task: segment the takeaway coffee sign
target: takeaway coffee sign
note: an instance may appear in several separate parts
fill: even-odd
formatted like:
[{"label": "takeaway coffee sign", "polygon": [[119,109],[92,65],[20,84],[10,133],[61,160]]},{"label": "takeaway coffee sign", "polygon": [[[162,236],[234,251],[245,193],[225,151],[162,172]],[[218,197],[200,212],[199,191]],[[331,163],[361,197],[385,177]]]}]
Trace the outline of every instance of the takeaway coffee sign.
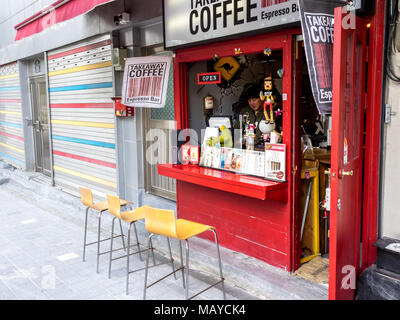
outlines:
[{"label": "takeaway coffee sign", "polygon": [[298,0],[172,0],[164,0],[164,16],[165,46],[168,48],[176,48],[190,44],[252,31],[293,23],[300,21]]},{"label": "takeaway coffee sign", "polygon": [[343,1],[333,0],[328,1],[322,0],[299,0],[301,16],[301,22],[304,40],[307,62],[314,99],[320,114],[331,114],[332,110],[332,104],[333,54],[334,32],[334,8],[345,5]]}]

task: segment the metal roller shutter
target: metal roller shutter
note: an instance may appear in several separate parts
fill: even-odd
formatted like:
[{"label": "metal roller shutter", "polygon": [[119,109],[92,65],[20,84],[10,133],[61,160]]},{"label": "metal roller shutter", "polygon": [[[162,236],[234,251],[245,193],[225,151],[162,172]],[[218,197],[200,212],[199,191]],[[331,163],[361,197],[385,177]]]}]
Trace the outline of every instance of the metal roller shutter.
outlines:
[{"label": "metal roller shutter", "polygon": [[113,80],[111,54],[111,40],[109,34],[48,52],[49,88],[52,131],[53,157],[53,164],[55,184],[64,188],[75,194],[79,194],[79,186],[89,187],[97,198],[104,198],[106,193],[117,194],[117,182],[114,117],[113,104],[111,98],[113,94]]},{"label": "metal roller shutter", "polygon": [[16,167],[23,169],[25,168],[24,137],[22,122],[21,100],[19,74],[17,62],[1,66],[0,67],[0,159]]}]

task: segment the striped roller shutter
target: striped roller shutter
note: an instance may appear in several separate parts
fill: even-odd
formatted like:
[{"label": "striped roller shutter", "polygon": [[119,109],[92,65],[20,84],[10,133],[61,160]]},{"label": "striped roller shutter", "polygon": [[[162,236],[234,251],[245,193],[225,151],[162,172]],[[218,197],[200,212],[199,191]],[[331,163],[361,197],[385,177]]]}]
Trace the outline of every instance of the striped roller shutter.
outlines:
[{"label": "striped roller shutter", "polygon": [[18,168],[25,168],[24,139],[22,120],[21,103],[20,86],[17,62],[1,66],[0,67],[0,159]]},{"label": "striped roller shutter", "polygon": [[117,194],[117,184],[114,117],[113,104],[111,98],[113,94],[113,85],[110,36],[106,35],[48,52],[49,89],[52,131],[54,180],[56,185],[66,188],[71,192],[77,194],[80,186],[90,187],[97,198],[104,198],[106,193]]}]

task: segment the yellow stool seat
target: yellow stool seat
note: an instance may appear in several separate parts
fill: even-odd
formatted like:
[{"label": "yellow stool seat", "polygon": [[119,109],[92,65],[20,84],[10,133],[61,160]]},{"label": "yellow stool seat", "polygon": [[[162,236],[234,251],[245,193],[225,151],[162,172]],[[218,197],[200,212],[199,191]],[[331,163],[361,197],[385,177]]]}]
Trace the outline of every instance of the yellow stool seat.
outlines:
[{"label": "yellow stool seat", "polygon": [[[96,211],[100,211],[99,212],[108,210],[108,203],[107,201],[103,201],[101,202],[95,203],[90,206],[90,208]],[[120,205],[122,206],[128,204],[132,203],[131,202],[124,200],[120,199]]]},{"label": "yellow stool seat", "polygon": [[[135,271],[130,271],[129,263],[129,257],[134,254],[138,253],[141,261],[142,260],[141,253],[140,243],[138,237],[135,222],[145,219],[145,210],[151,206],[143,206],[132,210],[121,212],[121,201],[118,196],[107,195],[107,204],[109,211],[114,217],[112,221],[112,238],[114,231],[114,225],[115,219],[118,219],[121,224],[121,221],[125,222],[129,224],[128,229],[128,235],[127,254],[123,256],[119,256],[114,259],[112,255],[113,251],[113,240],[111,240],[110,252],[109,259],[109,278],[111,278],[112,261],[122,258],[127,257],[126,278],[126,294],[128,294],[129,284],[129,274]],[[132,245],[137,247],[137,251],[130,254],[131,242],[131,228],[133,224],[136,238],[136,244]]]},{"label": "yellow stool seat", "polygon": [[[149,285],[147,285],[148,270],[149,266],[149,251],[147,255],[145,272],[144,289],[143,298],[146,299],[146,290],[153,285],[171,275],[180,270],[182,271],[182,280],[186,299],[191,299],[203,292],[218,284],[221,284],[224,299],[225,299],[224,278],[223,278],[221,258],[218,244],[217,235],[214,227],[184,219],[176,219],[174,211],[172,210],[159,209],[150,207],[145,207],[145,226],[150,235],[148,239],[148,246],[150,249],[151,237],[154,235],[166,236],[168,240],[170,238],[178,239],[180,248],[181,267],[177,269],[174,268],[172,257],[171,260],[173,272],[172,272]],[[189,298],[189,239],[206,231],[211,231],[214,235],[219,266],[219,272],[220,280],[212,284],[207,288],[201,291]],[[184,240],[186,244],[186,266],[183,265],[183,261],[181,240]],[[186,269],[186,282],[185,280],[184,269]]]},{"label": "yellow stool seat", "polygon": [[[94,204],[92,191],[88,188],[80,187],[80,194],[82,205],[86,206],[86,210],[84,232],[83,257],[83,261],[85,261],[86,247],[90,245],[97,244],[97,273],[99,273],[99,256],[108,252],[100,252],[100,242],[112,239],[113,238],[108,238],[100,240],[101,221],[101,217],[103,212],[109,210],[108,201],[104,201],[95,203]],[[97,241],[90,243],[86,242],[87,235],[87,231],[88,213],[89,209],[93,210],[98,212],[98,230]],[[121,235],[115,236],[116,237],[122,237],[123,244],[125,248],[124,235],[122,229],[122,225],[120,224]],[[119,200],[119,204],[122,206],[132,202],[120,199]]]},{"label": "yellow stool seat", "polygon": [[211,229],[215,229],[214,227],[183,219],[177,219],[176,222],[176,228],[177,236],[176,238],[180,240],[185,240],[189,238],[193,237]]}]

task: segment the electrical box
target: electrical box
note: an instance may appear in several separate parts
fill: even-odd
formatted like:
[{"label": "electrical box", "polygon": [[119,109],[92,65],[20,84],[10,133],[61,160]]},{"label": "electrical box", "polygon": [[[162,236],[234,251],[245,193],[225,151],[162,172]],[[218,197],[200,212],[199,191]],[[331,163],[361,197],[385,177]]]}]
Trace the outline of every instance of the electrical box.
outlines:
[{"label": "electrical box", "polygon": [[122,48],[114,48],[112,52],[112,60],[113,66],[116,71],[124,71],[125,61],[127,57],[127,50]]},{"label": "electrical box", "polygon": [[115,115],[118,117],[127,117],[134,116],[134,107],[132,107],[124,105],[121,103],[122,99],[121,97],[113,97],[112,100],[114,101],[114,105]]}]

